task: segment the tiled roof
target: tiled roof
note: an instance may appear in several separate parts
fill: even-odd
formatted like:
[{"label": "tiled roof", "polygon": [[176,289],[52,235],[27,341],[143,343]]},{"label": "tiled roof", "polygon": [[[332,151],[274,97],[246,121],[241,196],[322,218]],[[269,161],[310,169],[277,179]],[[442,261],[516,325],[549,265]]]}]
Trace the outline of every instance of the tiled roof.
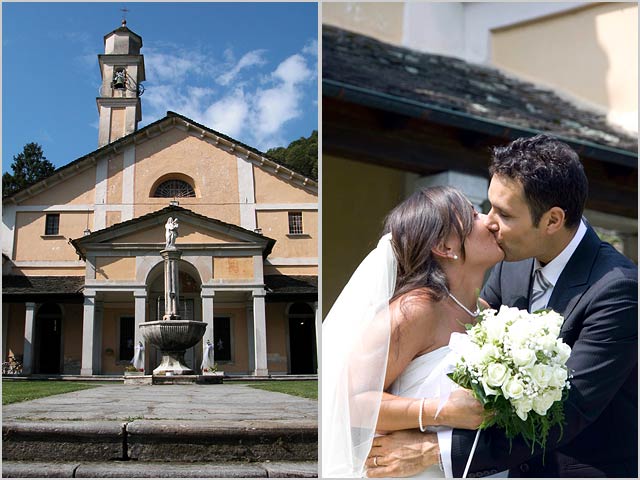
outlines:
[{"label": "tiled roof", "polygon": [[85,281],[85,276],[33,276],[11,275],[6,275],[2,277],[2,291],[3,295],[58,295],[81,294]]},{"label": "tiled roof", "polygon": [[317,296],[318,290],[318,276],[297,276],[275,275],[265,275],[264,279],[268,295],[293,294],[312,294]]},{"label": "tiled roof", "polygon": [[505,74],[494,68],[470,63],[456,58],[414,51],[403,47],[387,44],[363,35],[323,25],[323,91],[328,91],[327,86],[349,85],[388,96],[390,102],[395,98],[420,104],[426,108],[440,109],[481,120],[550,133],[563,138],[591,143],[630,152],[637,152],[637,138],[621,129],[609,124],[604,115],[575,105],[550,90]]}]

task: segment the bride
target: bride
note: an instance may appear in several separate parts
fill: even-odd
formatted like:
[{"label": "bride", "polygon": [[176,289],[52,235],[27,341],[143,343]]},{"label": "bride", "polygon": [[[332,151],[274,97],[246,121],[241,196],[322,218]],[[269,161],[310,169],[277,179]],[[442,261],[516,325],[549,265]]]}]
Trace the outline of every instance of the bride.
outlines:
[{"label": "bride", "polygon": [[[448,345],[452,332],[465,332],[464,324],[473,322],[478,313],[477,298],[486,270],[502,259],[504,254],[470,202],[456,188],[434,187],[417,192],[395,208],[387,217],[383,236],[376,247],[362,262],[336,301],[324,322],[322,336],[322,477],[364,477],[368,468],[380,467],[376,457],[364,467],[374,436],[390,431],[419,428],[423,431],[456,428],[476,429],[482,421],[483,409],[468,391],[455,388],[442,371],[450,360]],[[436,466],[422,472],[421,477],[445,477],[443,471]]]}]

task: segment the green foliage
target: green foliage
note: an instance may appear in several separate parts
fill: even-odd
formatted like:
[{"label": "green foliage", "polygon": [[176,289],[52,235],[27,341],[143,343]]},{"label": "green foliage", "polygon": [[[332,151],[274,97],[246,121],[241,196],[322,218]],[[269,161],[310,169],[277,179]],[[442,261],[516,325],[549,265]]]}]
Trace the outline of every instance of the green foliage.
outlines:
[{"label": "green foliage", "polygon": [[8,196],[52,174],[55,170],[54,166],[44,155],[40,145],[32,142],[25,145],[23,151],[17,155],[14,155],[11,167],[14,173],[4,172],[2,179],[3,196]]},{"label": "green foliage", "polygon": [[34,381],[26,380],[28,381],[2,381],[2,403],[3,405],[31,400],[48,396],[98,387],[98,385],[70,382]]},{"label": "green foliage", "polygon": [[288,147],[279,147],[268,150],[266,154],[273,159],[297,172],[317,180],[318,176],[318,133],[315,129],[308,138],[303,137],[290,143]]}]

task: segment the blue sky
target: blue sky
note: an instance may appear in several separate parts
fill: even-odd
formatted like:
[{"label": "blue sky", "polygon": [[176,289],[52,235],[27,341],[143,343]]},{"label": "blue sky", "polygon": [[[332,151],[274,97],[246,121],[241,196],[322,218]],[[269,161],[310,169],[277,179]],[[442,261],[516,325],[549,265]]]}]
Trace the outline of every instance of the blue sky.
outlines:
[{"label": "blue sky", "polygon": [[9,171],[13,156],[21,152],[26,142],[40,142],[47,158],[59,167],[97,149],[98,116],[96,101],[101,78],[96,55],[104,53],[103,36],[120,26],[125,6],[128,27],[142,37],[146,76],[140,128],[161,118],[170,109],[262,151],[275,146],[284,146],[318,128],[317,91],[317,25],[317,3],[2,3],[2,151],[3,171]]}]

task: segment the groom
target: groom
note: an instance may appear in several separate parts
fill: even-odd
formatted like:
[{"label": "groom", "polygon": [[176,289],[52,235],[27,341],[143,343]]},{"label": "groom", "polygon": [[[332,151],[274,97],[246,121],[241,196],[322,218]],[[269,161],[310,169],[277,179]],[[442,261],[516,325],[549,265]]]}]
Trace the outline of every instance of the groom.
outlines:
[{"label": "groom", "polygon": [[[527,139],[521,138],[504,147],[495,148],[490,169],[491,179],[488,195],[492,207],[486,223],[505,253],[505,260],[494,268],[480,296],[494,308],[504,304],[532,311],[547,307],[566,317],[559,336],[573,349],[567,365],[573,372],[568,398],[565,403],[565,421],[562,437],[557,429],[549,435],[544,458],[538,448],[534,453],[518,436],[511,444],[500,429],[491,428],[482,432],[467,477],[487,476],[509,468],[509,477],[637,477],[638,451],[637,291],[637,267],[608,244],[602,242],[582,217],[587,195],[587,180],[577,154],[566,144],[543,134]],[[476,432],[455,429],[450,441],[417,431],[402,431],[376,438],[367,464],[369,477],[409,476],[418,473],[441,457],[444,472],[461,478],[470,453]]]}]

